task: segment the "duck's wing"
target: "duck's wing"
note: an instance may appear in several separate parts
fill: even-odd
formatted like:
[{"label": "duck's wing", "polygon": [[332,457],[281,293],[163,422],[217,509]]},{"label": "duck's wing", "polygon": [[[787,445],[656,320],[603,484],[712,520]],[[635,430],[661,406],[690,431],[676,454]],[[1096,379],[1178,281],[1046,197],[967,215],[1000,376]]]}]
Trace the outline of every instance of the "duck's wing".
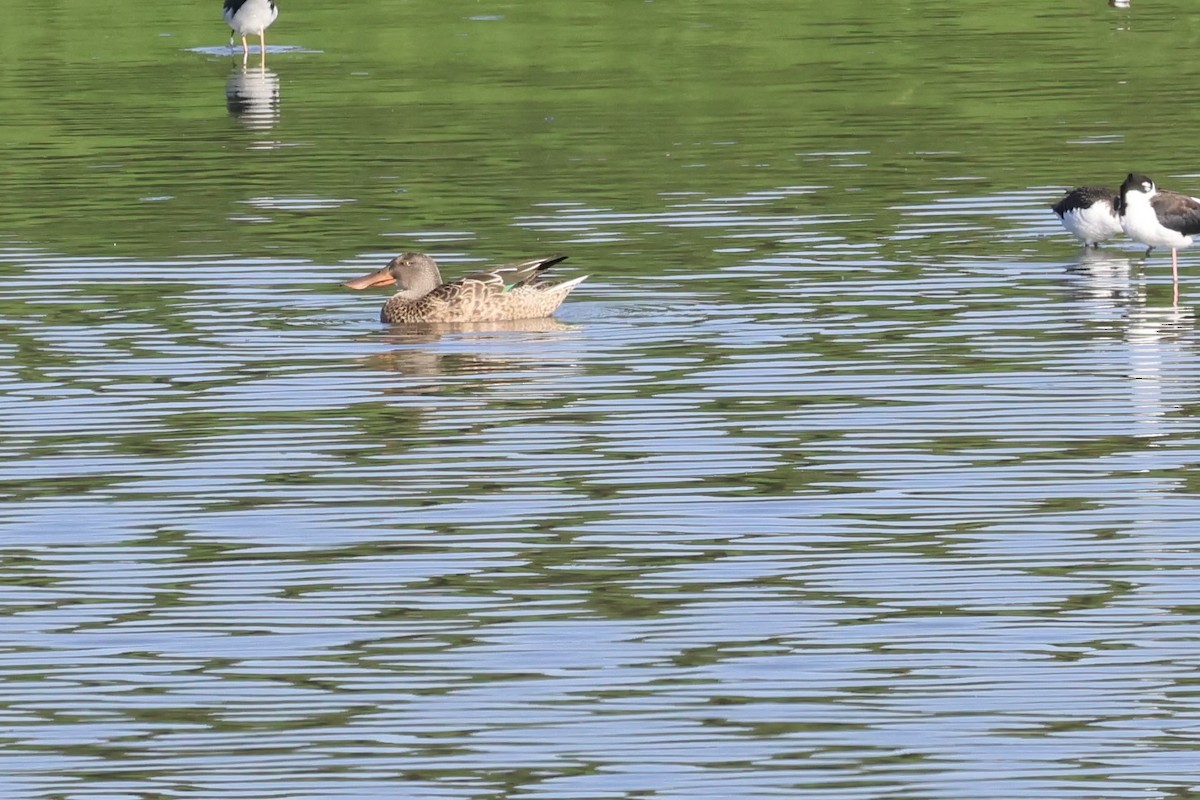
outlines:
[{"label": "duck's wing", "polygon": [[480,272],[471,274],[460,279],[442,284],[438,286],[422,298],[452,304],[461,304],[475,302],[481,302],[488,296],[501,293],[504,289],[503,284],[499,280],[487,273]]},{"label": "duck's wing", "polygon": [[550,267],[565,260],[568,256],[553,256],[497,267],[469,274],[454,283],[478,282],[493,291],[505,291],[514,287],[529,283]]}]

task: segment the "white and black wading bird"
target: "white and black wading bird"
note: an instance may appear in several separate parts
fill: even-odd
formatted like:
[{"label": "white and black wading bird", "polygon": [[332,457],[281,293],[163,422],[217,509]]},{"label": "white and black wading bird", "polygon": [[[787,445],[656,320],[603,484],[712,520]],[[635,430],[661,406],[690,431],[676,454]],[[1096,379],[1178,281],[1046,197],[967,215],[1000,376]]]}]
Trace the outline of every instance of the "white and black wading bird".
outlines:
[{"label": "white and black wading bird", "polygon": [[232,48],[235,37],[241,37],[244,63],[248,57],[249,49],[246,36],[254,34],[260,38],[260,50],[263,62],[265,63],[265,30],[274,22],[278,15],[278,8],[274,0],[224,0],[223,15],[232,32],[230,43]]},{"label": "white and black wading bird", "polygon": [[1083,186],[1071,190],[1052,208],[1065,229],[1084,242],[1085,246],[1095,247],[1101,242],[1121,233],[1123,229],[1116,208],[1118,201],[1118,192],[1103,187]]},{"label": "white and black wading bird", "polygon": [[1124,232],[1133,239],[1148,246],[1147,254],[1155,247],[1170,247],[1172,252],[1172,271],[1174,280],[1178,283],[1177,250],[1193,246],[1200,231],[1200,199],[1175,192],[1158,189],[1153,180],[1142,174],[1130,173],[1120,187],[1117,209]]}]

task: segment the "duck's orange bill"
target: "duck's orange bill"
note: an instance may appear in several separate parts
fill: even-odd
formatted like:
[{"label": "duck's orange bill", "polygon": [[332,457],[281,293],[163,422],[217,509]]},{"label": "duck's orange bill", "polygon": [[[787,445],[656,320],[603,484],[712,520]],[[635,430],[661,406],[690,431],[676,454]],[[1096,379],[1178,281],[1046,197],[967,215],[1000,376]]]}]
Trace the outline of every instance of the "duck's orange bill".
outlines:
[{"label": "duck's orange bill", "polygon": [[395,279],[388,268],[385,268],[359,278],[344,283],[343,285],[349,288],[359,290],[376,286],[380,286],[389,285],[395,283]]}]

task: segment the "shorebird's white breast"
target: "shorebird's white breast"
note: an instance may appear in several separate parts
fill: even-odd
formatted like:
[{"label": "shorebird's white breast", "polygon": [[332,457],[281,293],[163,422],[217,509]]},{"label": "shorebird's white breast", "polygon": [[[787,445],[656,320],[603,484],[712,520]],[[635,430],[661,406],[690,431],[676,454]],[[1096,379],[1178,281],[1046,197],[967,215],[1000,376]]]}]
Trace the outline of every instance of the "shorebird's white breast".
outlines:
[{"label": "shorebird's white breast", "polygon": [[1126,234],[1137,241],[1152,247],[1164,247],[1177,248],[1186,247],[1192,244],[1192,238],[1170,229],[1161,224],[1151,204],[1151,195],[1134,191],[1126,193],[1126,203],[1125,214],[1121,218],[1121,225]]},{"label": "shorebird's white breast", "polygon": [[1061,220],[1064,227],[1075,236],[1089,243],[1103,241],[1121,233],[1123,229],[1115,212],[1107,202],[1098,201],[1086,208],[1078,208],[1069,210],[1063,213]]},{"label": "shorebird's white breast", "polygon": [[224,14],[226,21],[235,31],[238,35],[245,35],[250,33],[259,34],[273,22],[278,15],[278,7],[270,0],[245,0],[240,7],[235,10],[227,9]]}]

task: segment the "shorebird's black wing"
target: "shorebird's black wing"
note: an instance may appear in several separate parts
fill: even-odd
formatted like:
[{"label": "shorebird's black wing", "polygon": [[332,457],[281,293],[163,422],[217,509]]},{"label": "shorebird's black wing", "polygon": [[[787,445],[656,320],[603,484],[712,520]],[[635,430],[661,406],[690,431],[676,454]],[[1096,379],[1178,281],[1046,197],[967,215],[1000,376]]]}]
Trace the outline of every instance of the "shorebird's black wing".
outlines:
[{"label": "shorebird's black wing", "polygon": [[1052,209],[1060,218],[1068,212],[1089,208],[1097,202],[1103,201],[1108,203],[1110,207],[1116,208],[1118,196],[1113,190],[1102,187],[1090,186],[1082,186],[1070,190]]},{"label": "shorebird's black wing", "polygon": [[247,0],[224,0],[223,8],[225,13],[230,14],[236,13],[244,3]]},{"label": "shorebird's black wing", "polygon": [[1161,224],[1186,236],[1190,236],[1200,233],[1200,199],[1174,192],[1159,190],[1151,200],[1151,204]]}]

